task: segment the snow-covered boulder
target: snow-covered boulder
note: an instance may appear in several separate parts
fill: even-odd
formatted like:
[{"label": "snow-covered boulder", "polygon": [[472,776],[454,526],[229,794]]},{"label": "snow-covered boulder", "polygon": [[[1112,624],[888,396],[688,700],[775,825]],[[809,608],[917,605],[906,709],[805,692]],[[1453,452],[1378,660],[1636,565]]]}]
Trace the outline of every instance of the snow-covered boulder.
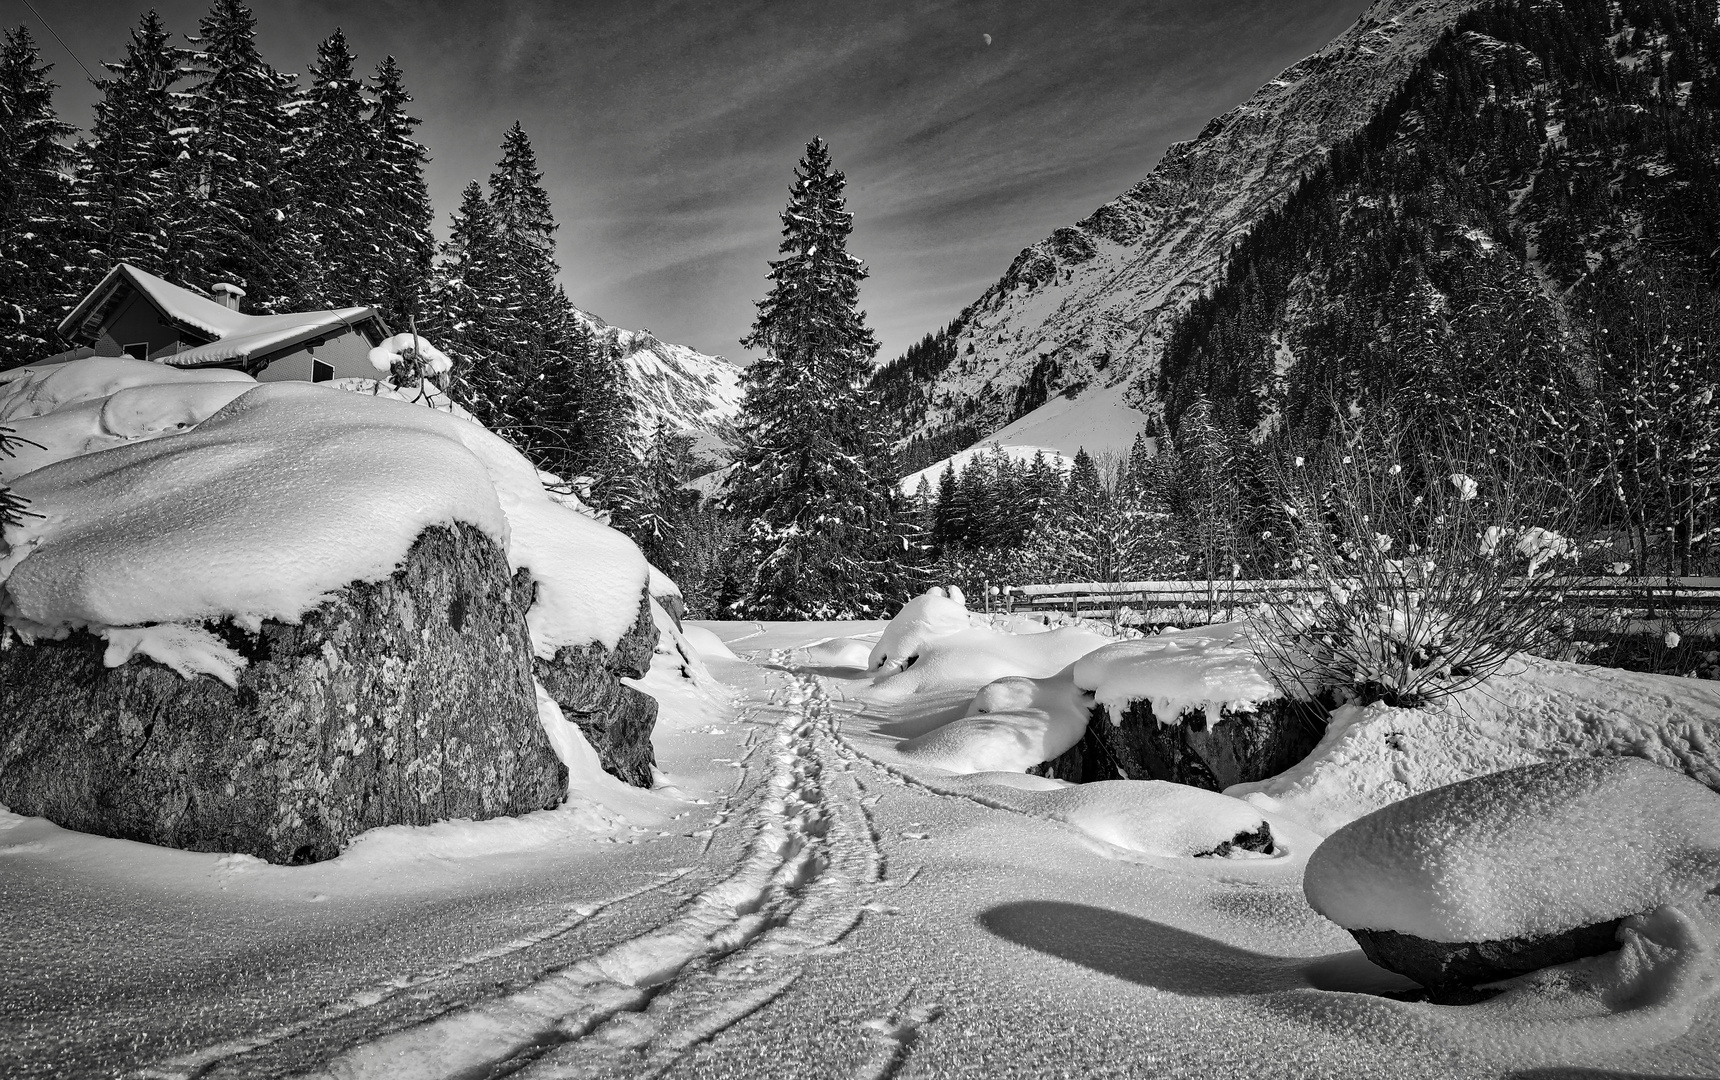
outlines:
[{"label": "snow-covered boulder", "polygon": [[[192,850],[244,852],[281,864],[331,859],[358,831],[383,825],[511,815],[556,806],[566,795],[567,772],[551,747],[537,712],[526,614],[533,592],[528,574],[511,574],[499,546],[473,525],[428,528],[411,548],[399,570],[380,582],[353,582],[294,622],[266,619],[253,636],[226,626],[151,626],[100,637],[83,630],[26,645],[13,640],[0,653],[0,801],[17,813],[43,816],[66,828]],[[183,666],[199,647],[233,684]]]},{"label": "snow-covered boulder", "polygon": [[903,670],[915,662],[928,643],[967,630],[972,623],[960,588],[952,586],[947,590],[937,586],[908,602],[891,620],[870,652],[868,669],[885,673]]},{"label": "snow-covered boulder", "polygon": [[[392,399],[299,383],[207,382],[179,379],[160,365],[92,358],[0,378],[0,413],[79,430],[92,411],[118,443],[95,445],[60,440],[71,454],[11,481],[32,514],[0,537],[0,664],[8,679],[0,706],[0,775],[29,789],[33,739],[22,703],[61,701],[68,732],[97,732],[110,722],[165,747],[234,733],[278,775],[273,808],[266,784],[247,797],[250,819],[221,835],[281,835],[317,814],[331,818],[312,839],[242,841],[265,858],[325,857],[352,826],[517,812],[544,804],[540,774],[524,796],[495,796],[496,777],[514,767],[490,751],[453,754],[434,746],[397,762],[434,791],[469,790],[478,802],[425,794],[416,808],[369,816],[374,785],[364,784],[358,808],[305,811],[297,792],[324,793],[353,740],[375,745],[360,723],[378,717],[391,763],[402,723],[429,740],[441,692],[460,696],[461,672],[491,669],[503,701],[484,704],[478,688],[445,721],[494,712],[536,718],[533,670],[592,736],[606,767],[636,783],[650,783],[652,701],[619,681],[645,672],[657,637],[648,594],[649,566],[628,538],[549,496],[532,465],[506,442],[466,418]],[[471,597],[499,590],[513,597],[523,632],[486,634],[469,626]],[[441,555],[414,571],[427,536],[458,535],[451,581],[423,596],[412,575],[440,582]],[[205,842],[204,829],[157,824],[83,827]],[[343,615],[372,588],[390,589],[392,618]],[[171,793],[175,780],[120,770],[100,782]],[[325,636],[304,656],[328,669],[299,670],[296,633],[315,624]],[[330,708],[358,728],[299,734]],[[204,801],[215,806],[249,783],[237,774]],[[396,639],[403,625],[418,634],[416,653]],[[144,753],[150,769],[186,769]],[[59,821],[100,813],[58,809]],[[154,689],[128,697],[122,688],[145,682]],[[497,738],[512,738],[513,722],[502,719]],[[168,735],[181,719],[198,730]]]},{"label": "snow-covered boulder", "polygon": [[1090,653],[1076,663],[1073,673],[1076,686],[1094,696],[1094,714],[1076,760],[1066,759],[1054,764],[1055,776],[1088,781],[1116,778],[1165,780],[1215,790],[1272,776],[1297,763],[1317,744],[1322,721],[1317,705],[1284,695],[1249,642],[1247,624],[1233,623],[1112,643]]},{"label": "snow-covered boulder", "polygon": [[568,721],[576,723],[597,754],[605,771],[634,786],[651,787],[655,759],[651,736],[659,705],[653,697],[620,681],[645,677],[660,635],[652,616],[650,593],[642,591],[636,621],[611,649],[598,642],[560,646],[550,658],[534,657],[533,666],[536,676]]},{"label": "snow-covered boulder", "polygon": [[1334,832],[1310,858],[1305,877],[1306,898],[1317,911],[1352,932],[1374,961],[1418,980],[1439,995],[1612,949],[1621,921],[1662,907],[1695,901],[1720,884],[1720,796],[1684,775],[1637,758],[1610,757],[1539,763],[1462,781],[1393,803]]}]

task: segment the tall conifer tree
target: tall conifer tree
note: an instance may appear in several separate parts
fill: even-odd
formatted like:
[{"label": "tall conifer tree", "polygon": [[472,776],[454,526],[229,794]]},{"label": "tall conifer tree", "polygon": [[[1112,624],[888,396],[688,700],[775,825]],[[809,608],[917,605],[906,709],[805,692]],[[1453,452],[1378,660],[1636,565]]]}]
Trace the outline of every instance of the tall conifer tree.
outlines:
[{"label": "tall conifer tree", "polygon": [[191,89],[189,101],[193,122],[187,167],[194,198],[184,228],[189,250],[184,271],[186,282],[203,288],[220,280],[237,284],[247,290],[246,308],[260,312],[288,311],[299,305],[307,258],[294,218],[296,194],[290,155],[295,126],[289,114],[296,79],[281,74],[263,60],[256,46],[254,12],[238,0],[215,0],[210,12],[200,21],[192,67],[199,80]]},{"label": "tall conifer tree", "polygon": [[55,328],[72,300],[69,277],[64,271],[69,253],[71,185],[69,174],[73,152],[63,142],[75,129],[59,120],[53,108],[54,85],[31,34],[22,25],[0,38],[0,369],[37,361],[57,351]]},{"label": "tall conifer tree", "polygon": [[124,62],[103,64],[110,74],[99,83],[103,98],[97,103],[90,140],[82,147],[77,178],[83,289],[119,261],[171,278],[180,278],[183,247],[177,223],[185,211],[185,191],[177,161],[186,148],[187,108],[177,88],[184,79],[189,51],[171,44],[171,35],[154,10],[147,12],[131,35]]},{"label": "tall conifer tree", "polygon": [[420,121],[405,110],[410,101],[398,63],[390,56],[383,59],[371,81],[370,140],[365,169],[367,188],[362,200],[366,233],[372,253],[367,261],[364,297],[381,311],[385,322],[402,329],[422,319],[434,247],[431,231],[432,212],[423,170],[429,154],[414,136]]},{"label": "tall conifer tree", "polygon": [[297,161],[298,229],[308,264],[298,295],[311,306],[328,307],[366,303],[367,268],[379,255],[369,237],[365,160],[371,141],[361,84],[354,76],[354,58],[343,32],[338,28],[318,46],[306,103],[299,112],[301,148]]},{"label": "tall conifer tree", "polygon": [[746,549],[752,579],[738,606],[743,614],[764,617],[863,617],[883,614],[899,596],[901,544],[888,441],[876,395],[868,385],[878,345],[858,306],[858,287],[867,270],[845,247],[853,225],[844,198],[845,176],[833,167],[827,145],[815,137],[798,166],[783,222],[782,258],[770,263],[771,288],[743,345],[765,351],[765,357],[746,371],[740,445],[728,507],[750,521]]}]

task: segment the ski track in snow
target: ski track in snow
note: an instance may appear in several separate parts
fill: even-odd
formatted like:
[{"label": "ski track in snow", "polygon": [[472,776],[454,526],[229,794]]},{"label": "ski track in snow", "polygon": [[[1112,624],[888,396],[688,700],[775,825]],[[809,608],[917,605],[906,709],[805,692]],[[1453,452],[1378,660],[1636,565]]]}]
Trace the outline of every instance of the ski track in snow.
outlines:
[{"label": "ski track in snow", "polygon": [[[833,706],[821,679],[785,670],[786,650],[773,650],[764,664],[774,685],[770,700],[735,717],[752,728],[731,795],[714,828],[743,828],[754,835],[729,875],[687,897],[673,916],[656,928],[588,956],[550,967],[532,982],[457,1005],[436,1016],[354,1044],[303,1076],[332,1080],[465,1078],[513,1075],[529,1078],[662,1076],[691,1050],[774,1002],[796,984],[808,960],[833,950],[866,915],[895,913],[877,894],[912,880],[884,881],[884,863],[859,770],[870,764],[838,739]],[[560,922],[425,973],[388,979],[292,1024],[200,1049],[129,1074],[139,1080],[183,1080],[220,1074],[246,1075],[269,1047],[371,1011],[398,997],[497,957],[545,947],[598,915],[683,883],[697,868],[681,868],[637,890],[578,908]],[[920,1029],[941,1015],[937,1003],[911,1002],[911,988],[863,1026],[870,1055],[855,1064],[855,1078],[888,1080],[906,1061]],[[765,770],[764,781],[749,785],[748,772]],[[733,820],[737,799],[746,803],[741,820]]]}]

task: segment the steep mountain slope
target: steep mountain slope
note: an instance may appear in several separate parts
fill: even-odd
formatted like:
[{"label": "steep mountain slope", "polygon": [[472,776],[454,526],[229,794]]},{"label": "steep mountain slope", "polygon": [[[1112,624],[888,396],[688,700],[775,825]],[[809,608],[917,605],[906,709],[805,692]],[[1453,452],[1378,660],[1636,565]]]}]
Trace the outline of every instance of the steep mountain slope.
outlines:
[{"label": "steep mountain slope", "polygon": [[1281,204],[1336,143],[1352,135],[1378,112],[1413,67],[1473,0],[1377,0],[1349,30],[1319,52],[1286,70],[1238,108],[1213,120],[1195,140],[1173,146],[1144,180],[1085,219],[1022,251],[1000,280],[975,301],[915,363],[891,365],[877,380],[901,420],[903,436],[922,437],[957,431],[963,444],[993,432],[1060,392],[1076,396],[1089,386],[1152,387],[1169,322],[1218,278],[1226,252],[1270,209]]},{"label": "steep mountain slope", "polygon": [[642,433],[647,436],[662,422],[672,430],[693,435],[700,452],[726,457],[741,402],[740,369],[724,357],[702,354],[686,346],[664,343],[646,330],[633,331],[614,326],[594,314],[576,309],[576,314],[600,340],[609,342],[620,356],[633,385]]},{"label": "steep mountain slope", "polygon": [[[1622,446],[1646,432],[1651,416],[1711,416],[1707,394],[1720,359],[1720,6],[1709,0],[1509,0],[1464,15],[1366,129],[1333,150],[1332,160],[1235,250],[1223,283],[1179,321],[1165,346],[1158,387],[1172,421],[1202,398],[1233,432],[1287,424],[1299,434],[1318,435],[1335,403],[1392,401],[1414,414],[1518,415],[1527,410],[1567,429],[1594,424],[1621,408]],[[1658,459],[1693,430],[1681,419],[1651,448]],[[1707,454],[1704,438],[1694,437],[1691,453]]]}]

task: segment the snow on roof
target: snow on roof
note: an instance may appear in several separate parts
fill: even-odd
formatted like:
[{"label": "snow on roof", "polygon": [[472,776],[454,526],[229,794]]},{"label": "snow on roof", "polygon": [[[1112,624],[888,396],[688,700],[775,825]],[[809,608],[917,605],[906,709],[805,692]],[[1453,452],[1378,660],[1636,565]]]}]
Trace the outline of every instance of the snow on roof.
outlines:
[{"label": "snow on roof", "polygon": [[176,367],[205,365],[246,359],[325,333],[351,328],[376,316],[373,308],[361,306],[310,312],[250,316],[126,263],[117,264],[59,325],[61,334],[72,334],[97,306],[102,304],[121,281],[129,283],[169,319],[187,328],[216,339],[158,360]]},{"label": "snow on roof", "polygon": [[317,312],[256,316],[227,312],[247,321],[242,332],[229,335],[212,342],[158,357],[156,361],[177,367],[197,366],[251,358],[323,334],[354,328],[360,323],[374,316],[374,311],[366,306]]}]

